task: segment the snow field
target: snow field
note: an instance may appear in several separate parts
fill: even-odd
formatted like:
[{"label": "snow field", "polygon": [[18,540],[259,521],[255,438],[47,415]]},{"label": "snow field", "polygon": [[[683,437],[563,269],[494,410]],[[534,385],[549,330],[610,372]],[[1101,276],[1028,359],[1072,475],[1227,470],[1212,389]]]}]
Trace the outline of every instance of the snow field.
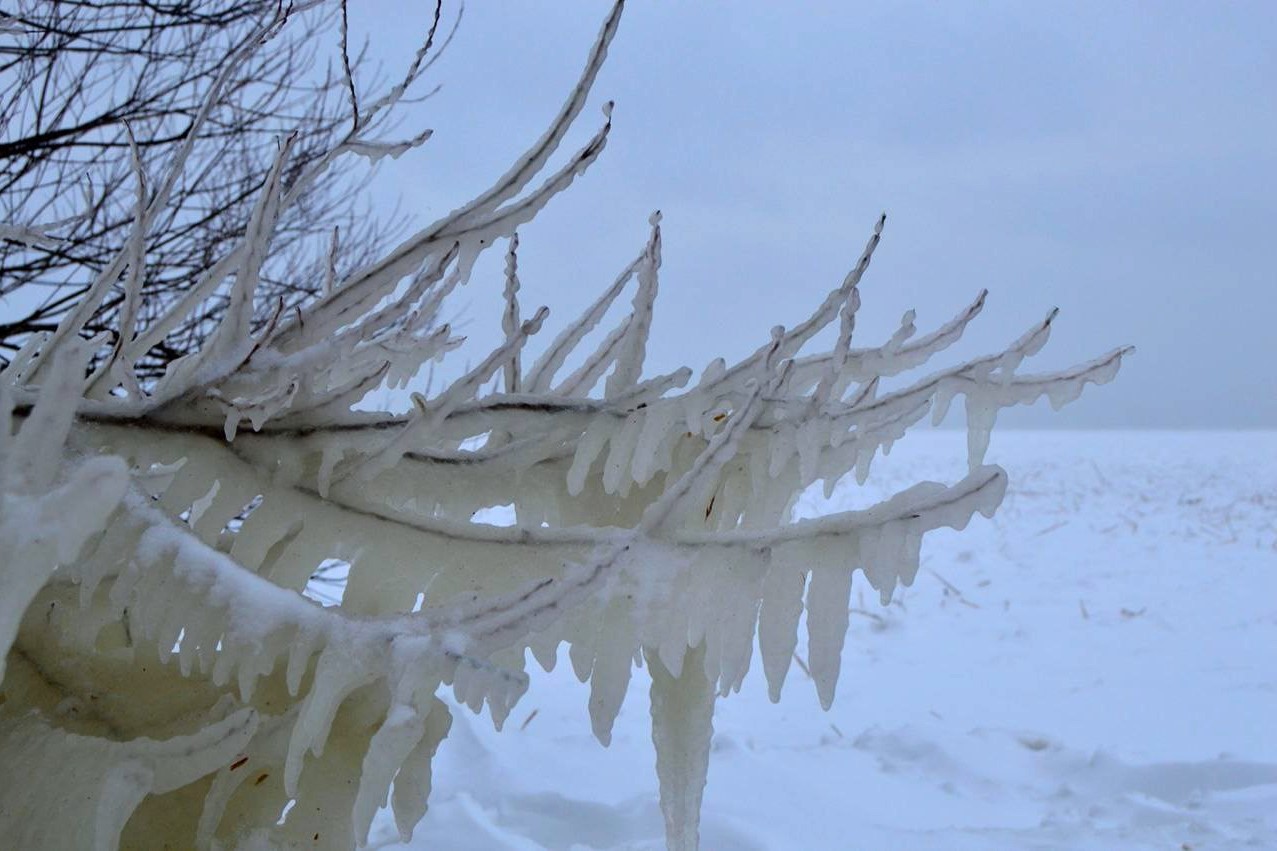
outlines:
[{"label": "snow field", "polygon": [[[823,713],[800,665],[791,670],[780,705],[771,705],[757,657],[740,693],[719,701],[702,826],[703,849],[1277,849],[1277,433],[998,432],[987,459],[1008,469],[1012,486],[994,521],[976,518],[963,534],[944,530],[927,535],[919,578],[883,608],[861,574],[855,577],[843,672],[833,710]],[[502,733],[462,708],[435,762],[431,809],[408,847],[456,849],[661,849],[663,842],[646,705],[646,673],[638,672],[606,750],[590,736],[586,687],[577,683],[563,655],[552,674],[539,672]],[[877,459],[867,486],[840,488],[827,503],[814,489],[798,503],[802,516],[866,505],[923,478],[952,482],[965,474],[963,434],[938,431],[912,434],[888,456]],[[387,818],[373,827],[382,848],[399,848]]]}]

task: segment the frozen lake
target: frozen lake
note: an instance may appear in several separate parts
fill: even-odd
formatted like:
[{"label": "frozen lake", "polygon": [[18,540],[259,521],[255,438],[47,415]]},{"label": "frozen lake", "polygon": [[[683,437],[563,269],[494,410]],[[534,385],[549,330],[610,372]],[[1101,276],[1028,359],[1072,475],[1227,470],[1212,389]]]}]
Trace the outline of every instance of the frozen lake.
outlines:
[{"label": "frozen lake", "polygon": [[[1277,849],[1277,432],[1130,432],[995,432],[987,460],[1009,470],[1011,489],[993,522],[977,517],[964,533],[936,532],[925,538],[919,579],[884,608],[858,573],[837,701],[826,714],[799,666],[791,670],[780,705],[771,704],[757,659],[741,693],[719,701],[702,824],[703,849]],[[431,808],[409,848],[471,849],[658,849],[664,847],[647,713],[646,674],[638,671],[607,750],[591,737],[587,693],[564,663],[548,675],[531,663],[532,685],[501,734],[462,707],[436,761]],[[937,430],[912,435],[876,464],[866,487],[840,489],[828,503],[810,493],[799,504],[802,515],[865,504],[924,478],[953,482],[965,472],[964,434]],[[381,821],[382,848],[399,848],[388,820]]]}]

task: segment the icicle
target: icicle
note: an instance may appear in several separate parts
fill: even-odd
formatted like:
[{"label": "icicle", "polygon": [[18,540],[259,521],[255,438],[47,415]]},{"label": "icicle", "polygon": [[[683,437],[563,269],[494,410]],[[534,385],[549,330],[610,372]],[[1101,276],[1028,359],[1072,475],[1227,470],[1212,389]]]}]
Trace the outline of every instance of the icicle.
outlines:
[{"label": "icicle", "polygon": [[842,651],[848,626],[848,608],[851,585],[852,565],[834,565],[824,559],[814,568],[807,594],[808,663],[822,707],[826,710],[831,708],[840,671]]},{"label": "icicle", "polygon": [[746,551],[735,564],[724,566],[727,576],[722,580],[727,586],[718,604],[723,611],[718,627],[718,693],[725,698],[733,690],[739,691],[749,667],[753,652],[755,626],[758,621],[763,578],[768,568],[768,559],[763,553]]},{"label": "icicle", "polygon": [[[695,608],[701,604],[685,586],[679,593],[669,595],[672,603],[664,614],[662,628],[657,634],[658,645],[656,651],[662,663],[671,676],[678,678],[681,674],[688,650],[688,640],[691,633],[690,621]],[[691,580],[683,580],[680,584],[687,586]]]},{"label": "icicle", "polygon": [[589,680],[594,662],[595,650],[592,642],[585,640],[572,641],[569,647],[569,658],[574,672],[579,681],[583,683]]},{"label": "icicle", "polygon": [[885,524],[865,529],[860,536],[858,542],[861,567],[871,586],[879,592],[881,604],[885,606],[889,604],[899,577],[900,550],[903,542],[902,534],[898,522],[890,522]]},{"label": "icicle", "polygon": [[642,420],[642,426],[635,444],[631,466],[634,481],[641,486],[646,484],[659,466],[658,453],[663,441],[667,438],[678,412],[672,405],[657,404],[646,409],[646,414]]},{"label": "icicle", "polygon": [[868,478],[871,464],[878,445],[874,442],[857,439],[856,446],[855,479],[858,485],[864,485]]},{"label": "icicle", "polygon": [[955,394],[953,386],[946,382],[940,385],[934,398],[933,406],[932,425],[939,426],[946,417]]},{"label": "icicle", "polygon": [[[797,645],[797,626],[803,610],[803,599],[806,583],[806,572],[797,566],[773,553],[770,568],[764,579],[762,602],[758,627],[760,652],[768,684],[770,699],[779,703],[782,688]],[[780,548],[782,552],[794,548],[790,545]]]},{"label": "icicle", "polygon": [[358,789],[352,811],[356,844],[361,847],[367,842],[368,832],[378,809],[385,805],[392,782],[406,754],[410,754],[422,740],[426,733],[426,719],[415,707],[398,703],[389,709],[384,720],[370,740],[362,762]]},{"label": "icicle", "polygon": [[453,682],[453,692],[457,702],[464,705],[477,715],[481,712],[484,700],[483,684],[473,668],[466,666],[458,666]]},{"label": "icicle", "polygon": [[597,417],[592,420],[579,442],[567,475],[567,492],[574,497],[580,495],[584,487],[587,475],[595,460],[611,438],[615,427],[607,418]]},{"label": "icicle", "polygon": [[622,480],[632,481],[631,468],[632,455],[638,440],[640,430],[644,417],[639,411],[629,415],[617,434],[610,442],[610,450],[602,470],[602,483],[604,491],[609,494],[615,494],[622,489]]},{"label": "icicle", "polygon": [[779,476],[781,472],[797,450],[797,440],[798,436],[794,426],[786,423],[780,425],[771,442],[768,475],[773,479]]},{"label": "icicle", "polygon": [[284,773],[284,788],[289,797],[296,797],[298,781],[303,767],[303,761],[308,750],[317,755],[321,755],[337,710],[346,697],[358,687],[371,681],[377,670],[365,661],[349,658],[348,649],[330,646],[321,653],[311,688],[301,706],[293,734],[289,742]]},{"label": "icicle", "polygon": [[998,407],[987,399],[968,393],[965,402],[967,418],[968,460],[969,471],[973,472],[983,464],[992,431],[996,421]]},{"label": "icicle", "polygon": [[336,445],[328,444],[321,451],[321,458],[317,474],[317,490],[321,498],[328,498],[334,468],[342,459],[346,453],[345,449]]},{"label": "icicle", "polygon": [[699,846],[700,807],[708,771],[710,744],[713,732],[712,719],[715,700],[712,685],[703,675],[704,647],[689,650],[681,675],[676,678],[666,669],[658,655],[644,652],[652,679],[651,693],[652,737],[656,752],[657,772],[660,784],[660,803],[666,826],[666,843],[669,851],[695,851]]},{"label": "icicle", "polygon": [[801,486],[805,487],[816,479],[822,445],[828,442],[828,432],[826,424],[818,420],[811,420],[798,427],[795,438],[795,443],[799,459],[799,479]]},{"label": "icicle", "polygon": [[401,841],[405,843],[410,841],[413,829],[426,812],[431,785],[431,761],[442,741],[450,730],[452,717],[447,705],[437,698],[431,698],[428,713],[424,720],[424,732],[417,744],[407,755],[394,781],[391,799],[392,808]]},{"label": "icicle", "polygon": [[589,702],[589,712],[594,735],[603,746],[610,746],[613,723],[625,696],[631,676],[633,655],[637,644],[632,614],[624,604],[613,603],[602,616],[608,627],[601,633],[590,679],[591,687]]},{"label": "icicle", "polygon": [[557,656],[560,639],[552,630],[547,630],[532,636],[528,639],[528,646],[536,660],[547,673],[553,671],[557,662]]},{"label": "icicle", "polygon": [[902,541],[900,549],[900,559],[899,572],[901,584],[907,587],[912,585],[919,569],[922,534],[906,528],[902,533]]}]

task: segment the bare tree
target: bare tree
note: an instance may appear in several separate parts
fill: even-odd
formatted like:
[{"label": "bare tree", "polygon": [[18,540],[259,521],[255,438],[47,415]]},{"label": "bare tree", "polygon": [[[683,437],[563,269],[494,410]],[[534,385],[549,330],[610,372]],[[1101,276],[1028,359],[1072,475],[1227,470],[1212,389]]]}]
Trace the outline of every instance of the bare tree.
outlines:
[{"label": "bare tree", "polygon": [[[6,270],[0,300],[0,363],[7,363],[32,334],[51,332],[105,269],[134,224],[137,195],[155,191],[146,183],[176,157],[227,60],[281,11],[294,19],[274,37],[269,50],[254,51],[223,83],[167,203],[149,225],[137,324],[147,328],[199,275],[243,239],[254,201],[265,184],[279,139],[295,133],[285,186],[350,130],[354,78],[368,64],[362,51],[351,57],[345,50],[345,8],[329,2],[284,10],[275,0],[145,0],[19,0],[0,17],[0,220],[8,225],[0,244],[0,266]],[[255,318],[258,325],[280,308],[291,309],[321,288],[330,261],[344,271],[372,257],[395,236],[357,205],[362,177],[348,170],[324,172],[280,218],[257,292]],[[215,296],[156,343],[139,365],[144,381],[158,376],[168,362],[189,352],[226,311],[226,297]],[[119,285],[102,302],[84,330],[90,334],[116,327],[125,298]]]}]

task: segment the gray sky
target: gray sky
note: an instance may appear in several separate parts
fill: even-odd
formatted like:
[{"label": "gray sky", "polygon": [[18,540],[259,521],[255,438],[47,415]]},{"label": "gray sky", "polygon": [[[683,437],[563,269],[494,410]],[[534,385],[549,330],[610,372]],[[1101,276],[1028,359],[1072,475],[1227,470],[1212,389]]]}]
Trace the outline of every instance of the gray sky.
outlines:
[{"label": "gray sky", "polygon": [[[880,210],[889,216],[884,242],[865,280],[857,340],[865,346],[886,338],[906,308],[917,307],[921,332],[946,319],[987,286],[990,304],[955,354],[964,358],[1002,347],[1055,305],[1063,310],[1050,345],[1025,368],[1057,368],[1130,342],[1139,348],[1118,379],[1056,414],[1044,403],[1003,414],[1007,425],[1069,427],[1277,427],[1277,333],[1273,330],[1277,208],[1277,8],[1270,3],[779,3],[735,2],[631,3],[589,106],[571,137],[570,149],[595,131],[605,99],[617,101],[613,137],[599,162],[520,235],[524,312],[543,302],[551,306],[550,328],[576,314],[642,246],[649,211],[663,210],[665,251],[650,368],[701,367],[715,355],[740,356],[764,341],[772,324],[797,322],[853,264]],[[383,168],[376,189],[379,204],[401,194],[403,211],[422,222],[449,210],[485,186],[545,128],[575,78],[607,8],[605,3],[472,2],[455,42],[432,74],[443,90],[408,113],[403,129],[436,128],[427,146]],[[375,55],[393,68],[409,57],[426,25],[427,4],[366,0],[353,5],[354,30],[372,35]],[[484,345],[498,339],[499,262],[492,262],[463,294],[465,333]]]}]

